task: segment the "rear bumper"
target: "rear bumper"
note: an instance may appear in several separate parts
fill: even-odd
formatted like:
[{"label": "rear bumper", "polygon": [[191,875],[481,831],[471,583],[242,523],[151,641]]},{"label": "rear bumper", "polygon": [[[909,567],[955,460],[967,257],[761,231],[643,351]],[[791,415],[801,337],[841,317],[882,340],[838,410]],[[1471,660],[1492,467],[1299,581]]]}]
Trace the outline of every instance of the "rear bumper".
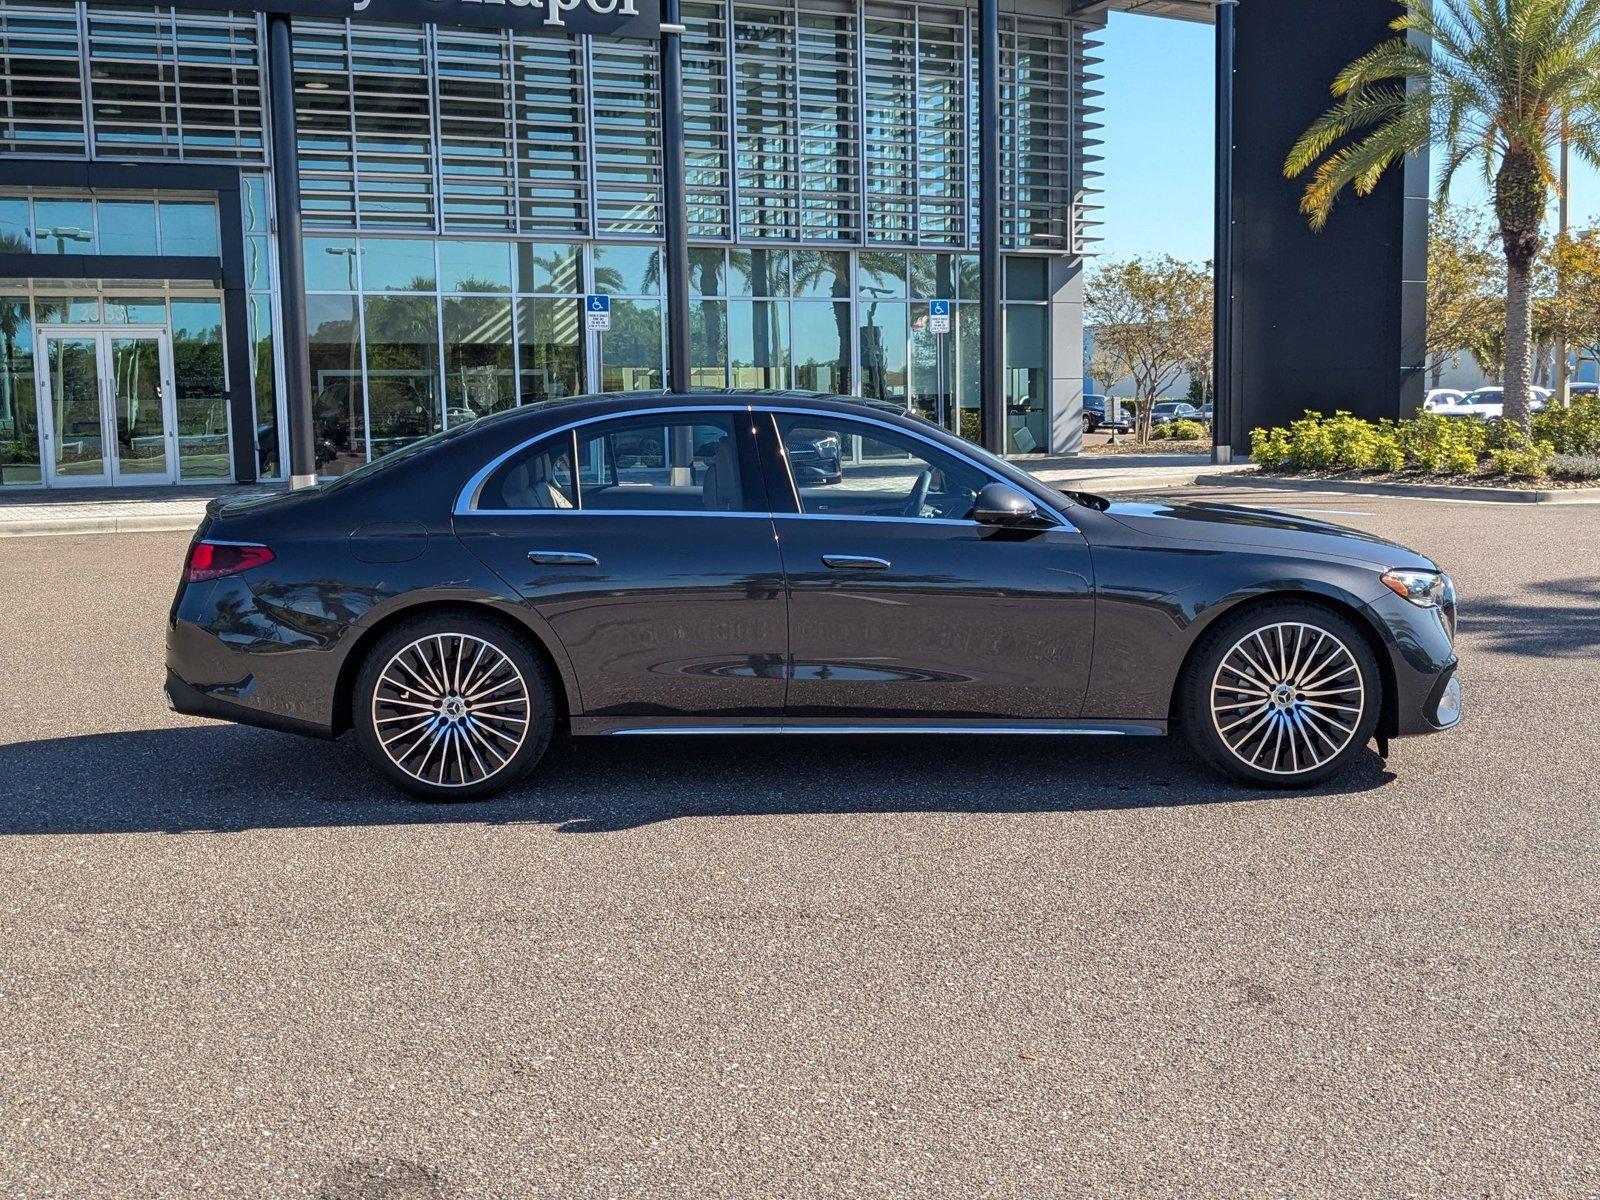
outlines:
[{"label": "rear bumper", "polygon": [[334,736],[331,727],[247,706],[225,697],[224,692],[249,694],[254,689],[255,681],[253,677],[222,687],[203,689],[185,680],[169,666],[163,691],[170,709],[181,714],[245,724],[279,731],[331,740]]}]

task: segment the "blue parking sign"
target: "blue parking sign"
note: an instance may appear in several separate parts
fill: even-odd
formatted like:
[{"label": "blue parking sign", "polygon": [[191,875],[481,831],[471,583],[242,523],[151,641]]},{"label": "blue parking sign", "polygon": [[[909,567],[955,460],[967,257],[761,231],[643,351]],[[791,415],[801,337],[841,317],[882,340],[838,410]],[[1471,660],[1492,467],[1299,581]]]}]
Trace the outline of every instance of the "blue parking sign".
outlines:
[{"label": "blue parking sign", "polygon": [[936,334],[946,334],[950,332],[951,302],[947,299],[931,299],[929,303],[929,331]]},{"label": "blue parking sign", "polygon": [[611,327],[611,308],[609,294],[590,294],[585,297],[586,328],[590,331],[601,332],[609,331]]}]

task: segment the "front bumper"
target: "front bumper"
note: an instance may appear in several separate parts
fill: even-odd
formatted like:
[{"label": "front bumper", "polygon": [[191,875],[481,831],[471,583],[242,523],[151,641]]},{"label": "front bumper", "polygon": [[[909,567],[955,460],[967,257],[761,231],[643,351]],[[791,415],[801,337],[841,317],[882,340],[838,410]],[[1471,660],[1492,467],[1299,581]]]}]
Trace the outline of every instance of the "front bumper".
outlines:
[{"label": "front bumper", "polygon": [[1379,732],[1387,737],[1406,737],[1445,731],[1459,725],[1462,713],[1458,661],[1453,644],[1455,617],[1454,609],[1424,608],[1390,593],[1367,604],[1369,619],[1382,636],[1386,649],[1390,690]]}]

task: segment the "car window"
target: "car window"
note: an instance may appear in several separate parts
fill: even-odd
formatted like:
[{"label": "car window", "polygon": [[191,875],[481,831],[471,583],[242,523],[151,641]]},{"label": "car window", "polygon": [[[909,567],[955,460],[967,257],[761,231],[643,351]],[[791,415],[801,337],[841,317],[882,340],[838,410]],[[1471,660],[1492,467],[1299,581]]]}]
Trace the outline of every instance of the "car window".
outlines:
[{"label": "car window", "polygon": [[479,493],[477,508],[481,511],[520,511],[572,509],[578,504],[573,472],[573,438],[569,431],[540,443],[507,461],[490,476]]},{"label": "car window", "polygon": [[578,495],[583,510],[676,512],[743,511],[745,507],[737,440],[731,414],[689,413],[622,418],[580,427],[577,432]]},{"label": "car window", "polygon": [[921,440],[896,431],[832,416],[777,414],[780,438],[795,484],[801,512],[807,515],[959,520],[968,518],[979,491],[991,478],[976,467]]}]

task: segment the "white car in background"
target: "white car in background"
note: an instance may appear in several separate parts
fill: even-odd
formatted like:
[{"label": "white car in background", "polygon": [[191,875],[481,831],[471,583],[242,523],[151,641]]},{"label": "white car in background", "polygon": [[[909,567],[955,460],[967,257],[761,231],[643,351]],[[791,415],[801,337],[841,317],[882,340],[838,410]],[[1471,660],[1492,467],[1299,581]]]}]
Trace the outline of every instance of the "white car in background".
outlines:
[{"label": "white car in background", "polygon": [[[1482,420],[1499,419],[1503,414],[1503,388],[1498,386],[1482,387],[1463,397],[1457,402],[1437,404],[1431,411],[1437,415],[1454,418],[1468,418]],[[1531,407],[1534,412],[1545,408],[1552,394],[1548,389],[1536,386],[1531,389],[1533,398]]]},{"label": "white car in background", "polygon": [[1422,404],[1422,411],[1427,412],[1432,412],[1441,405],[1457,404],[1464,399],[1467,393],[1460,389],[1439,388],[1428,390]]}]

